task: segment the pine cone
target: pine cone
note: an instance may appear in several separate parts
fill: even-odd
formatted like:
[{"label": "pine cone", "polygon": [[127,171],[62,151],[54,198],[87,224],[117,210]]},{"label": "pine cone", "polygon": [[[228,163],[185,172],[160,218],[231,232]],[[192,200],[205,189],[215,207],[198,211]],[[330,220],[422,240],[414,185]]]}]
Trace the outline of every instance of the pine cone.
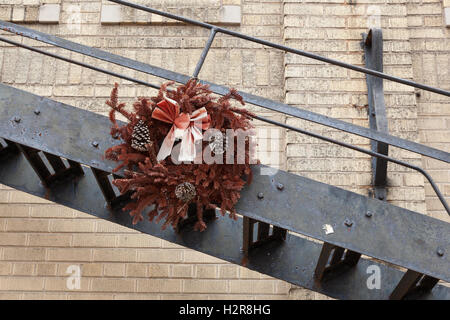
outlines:
[{"label": "pine cone", "polygon": [[132,139],[131,144],[132,148],[142,152],[148,151],[146,145],[150,143],[151,141],[149,130],[148,126],[146,125],[144,121],[140,120],[139,121],[133,128]]},{"label": "pine cone", "polygon": [[175,194],[178,199],[183,201],[184,202],[188,202],[192,200],[196,195],[196,190],[194,185],[188,182],[185,182],[178,185],[175,190]]}]

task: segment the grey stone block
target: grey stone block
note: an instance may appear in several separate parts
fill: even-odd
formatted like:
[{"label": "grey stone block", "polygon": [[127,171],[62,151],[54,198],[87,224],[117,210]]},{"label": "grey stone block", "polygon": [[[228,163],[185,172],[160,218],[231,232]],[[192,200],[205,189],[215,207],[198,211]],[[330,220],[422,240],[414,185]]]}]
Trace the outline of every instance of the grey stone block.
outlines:
[{"label": "grey stone block", "polygon": [[121,11],[121,7],[118,5],[108,5],[104,4],[102,5],[101,14],[101,23],[104,24],[116,24],[120,23],[122,18]]},{"label": "grey stone block", "polygon": [[221,23],[230,24],[240,24],[241,22],[241,6],[229,5],[225,5],[220,8],[220,16],[219,18]]},{"label": "grey stone block", "polygon": [[59,23],[60,15],[60,4],[45,4],[40,6],[39,13],[39,22],[42,23]]}]

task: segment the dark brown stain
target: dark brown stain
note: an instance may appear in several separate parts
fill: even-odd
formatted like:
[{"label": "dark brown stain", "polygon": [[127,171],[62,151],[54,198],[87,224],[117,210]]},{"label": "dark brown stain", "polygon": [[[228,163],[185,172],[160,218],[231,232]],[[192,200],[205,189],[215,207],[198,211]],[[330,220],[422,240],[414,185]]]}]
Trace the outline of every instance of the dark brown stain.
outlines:
[{"label": "dark brown stain", "polygon": [[44,197],[46,200],[50,200],[50,188],[46,187],[45,189],[46,191]]},{"label": "dark brown stain", "polygon": [[244,256],[242,259],[240,264],[245,267],[248,265],[248,256]]}]

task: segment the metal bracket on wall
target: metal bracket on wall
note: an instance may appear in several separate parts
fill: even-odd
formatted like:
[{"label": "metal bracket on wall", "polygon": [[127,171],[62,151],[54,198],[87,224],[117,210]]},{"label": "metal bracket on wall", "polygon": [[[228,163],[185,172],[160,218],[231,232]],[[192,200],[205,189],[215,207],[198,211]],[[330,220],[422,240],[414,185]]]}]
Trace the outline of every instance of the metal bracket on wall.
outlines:
[{"label": "metal bracket on wall", "polygon": [[[377,131],[388,134],[388,124],[384,98],[383,79],[381,78],[366,74],[366,80],[368,92],[368,113],[370,128]],[[375,70],[381,72],[383,71],[383,41],[381,29],[373,28],[367,34],[363,34],[363,41],[365,56],[365,62],[366,68]],[[372,157],[372,174],[373,196],[378,199],[382,200],[386,200],[387,168],[387,161],[383,159]],[[388,155],[388,144],[381,142],[371,140],[371,150],[384,155]]]}]

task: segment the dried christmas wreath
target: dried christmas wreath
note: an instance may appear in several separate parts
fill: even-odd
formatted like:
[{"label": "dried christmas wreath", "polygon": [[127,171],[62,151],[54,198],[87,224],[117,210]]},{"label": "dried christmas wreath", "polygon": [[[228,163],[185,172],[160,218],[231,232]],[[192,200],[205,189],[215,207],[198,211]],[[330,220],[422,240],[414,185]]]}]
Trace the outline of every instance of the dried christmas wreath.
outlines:
[{"label": "dried christmas wreath", "polygon": [[[193,229],[203,231],[206,227],[203,217],[204,210],[220,208],[222,215],[228,212],[230,217],[236,219],[235,205],[245,184],[251,184],[252,174],[250,164],[255,163],[254,155],[254,145],[247,136],[244,140],[245,148],[244,155],[238,153],[237,137],[226,132],[250,132],[252,114],[246,110],[232,105],[232,99],[244,105],[242,98],[233,88],[226,96],[214,98],[208,86],[200,83],[194,78],[184,85],[180,85],[174,90],[167,89],[174,84],[169,82],[161,86],[158,95],[150,98],[140,97],[134,103],[132,112],[126,110],[126,104],[118,102],[118,83],[112,90],[110,99],[105,102],[111,108],[109,116],[112,123],[111,134],[115,139],[120,139],[124,142],[105,151],[105,158],[121,163],[113,170],[116,172],[123,168],[125,177],[113,180],[113,184],[118,187],[121,194],[130,193],[132,201],[123,208],[133,217],[133,224],[143,220],[143,211],[153,205],[148,214],[150,221],[165,219],[162,228],[172,225],[175,229],[181,220],[186,219],[188,208],[194,206],[197,220]],[[206,151],[216,158],[221,156],[222,162],[209,164],[202,162],[191,161]],[[119,126],[116,120],[116,112],[121,114],[129,121],[123,126]],[[202,134],[204,130],[214,128],[215,133],[205,140]]]}]

